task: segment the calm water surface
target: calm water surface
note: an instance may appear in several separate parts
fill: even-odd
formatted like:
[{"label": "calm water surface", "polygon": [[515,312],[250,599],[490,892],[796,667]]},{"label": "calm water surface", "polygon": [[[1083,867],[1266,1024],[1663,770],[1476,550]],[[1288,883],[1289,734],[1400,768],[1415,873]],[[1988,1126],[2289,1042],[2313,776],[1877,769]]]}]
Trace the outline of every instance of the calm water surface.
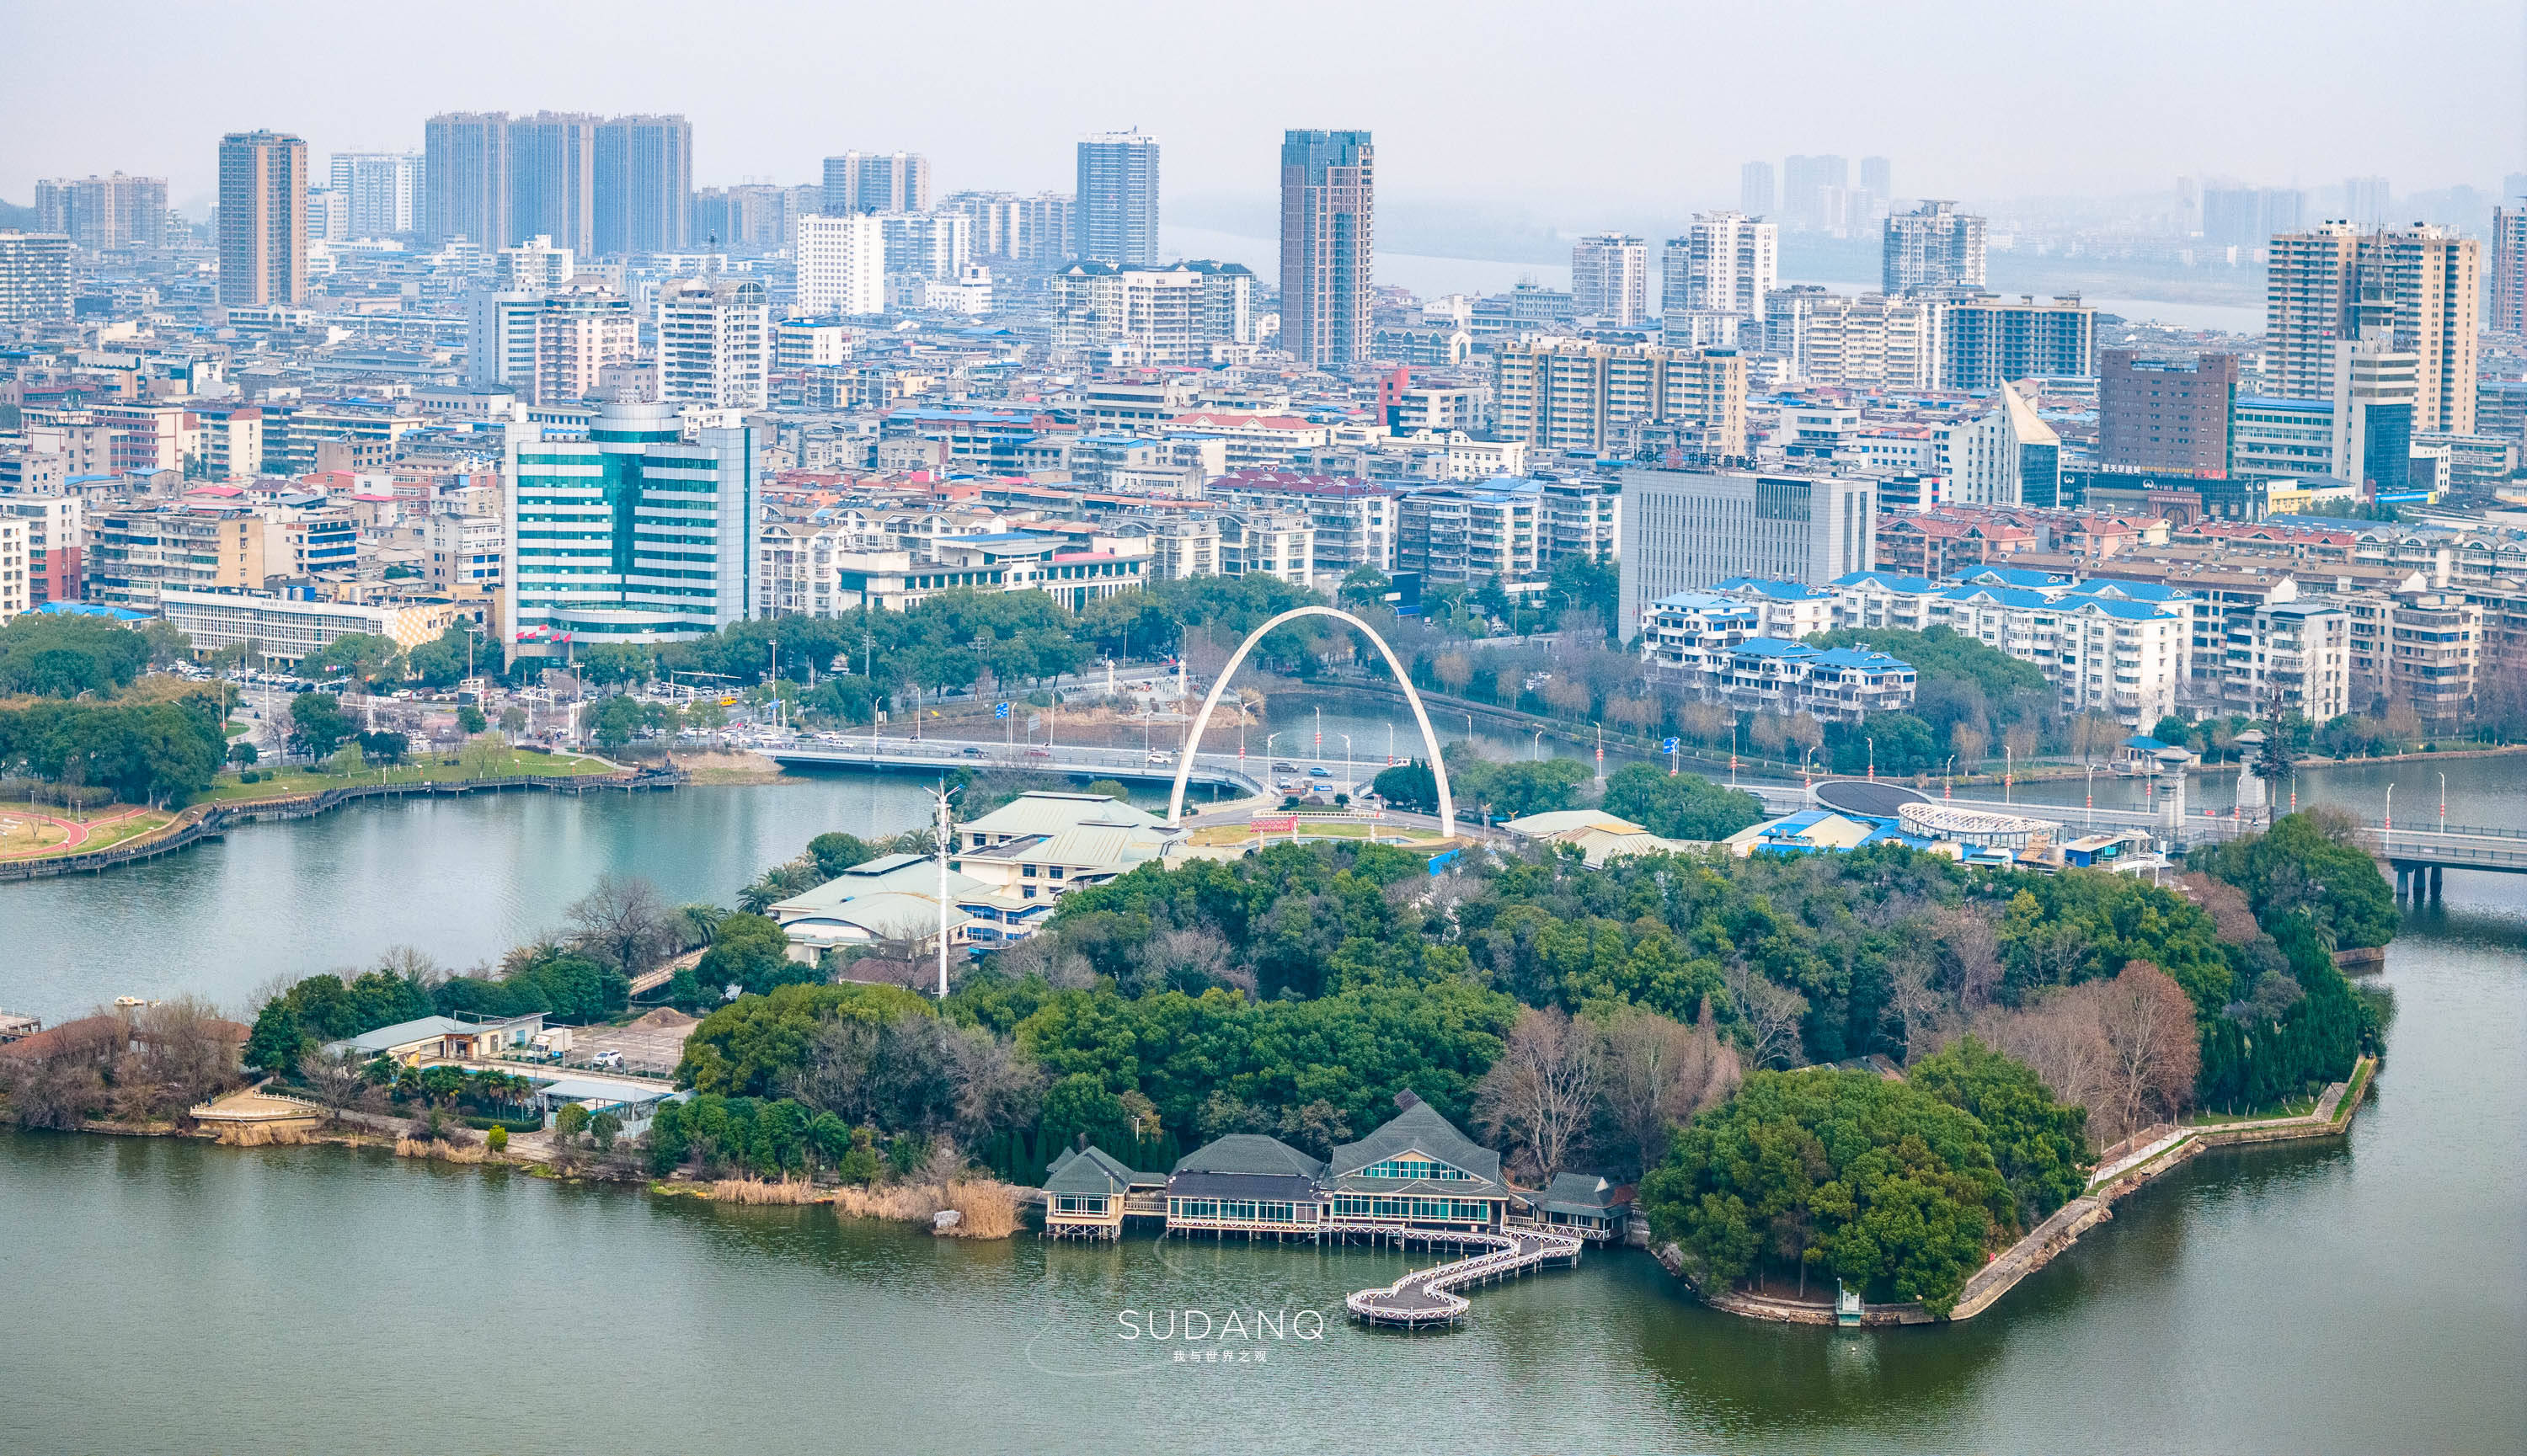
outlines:
[{"label": "calm water surface", "polygon": [[[2399,1011],[2379,1094],[2344,1142],[2206,1156],[2123,1205],[2119,1216],[1979,1320],[1954,1328],[1851,1333],[1753,1325],[1701,1310],[1642,1255],[1594,1255],[1580,1269],[1475,1293],[1470,1325],[1453,1334],[1406,1336],[1353,1330],[1338,1320],[1341,1293],[1394,1277],[1399,1257],[1231,1245],[961,1243],[812,1210],[725,1208],[325,1148],[232,1150],[180,1141],[0,1135],[0,1275],[10,1332],[0,1340],[0,1450],[843,1450],[1358,1451],[1372,1429],[1378,1450],[2197,1452],[2515,1451],[2527,1427],[2527,924],[2507,883],[2452,875],[2449,907],[2421,917],[2389,956]],[[1320,1313],[1322,1340],[1125,1342],[1118,1314],[1181,1309]],[[1262,1349],[1264,1363],[1175,1364],[1181,1348]]]}]

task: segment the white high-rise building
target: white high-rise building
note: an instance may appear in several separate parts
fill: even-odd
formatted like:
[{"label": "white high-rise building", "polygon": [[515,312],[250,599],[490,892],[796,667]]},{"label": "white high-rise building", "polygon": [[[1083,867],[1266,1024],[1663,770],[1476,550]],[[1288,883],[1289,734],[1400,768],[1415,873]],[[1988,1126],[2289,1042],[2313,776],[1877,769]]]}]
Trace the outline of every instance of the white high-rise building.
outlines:
[{"label": "white high-rise building", "polygon": [[1779,225],[1750,217],[1746,213],[1722,211],[1697,215],[1683,233],[1667,241],[1664,257],[1663,309],[1668,312],[1728,313],[1759,320],[1764,316],[1766,298],[1779,284]]},{"label": "white high-rise building", "polygon": [[1942,358],[1941,308],[1933,300],[1873,294],[1856,297],[1833,294],[1810,284],[1774,290],[1767,299],[1766,348],[1785,360],[1788,379],[1832,386],[1930,389],[1938,387]]},{"label": "white high-rise building", "polygon": [[810,317],[871,315],[885,310],[886,247],[880,218],[869,214],[849,214],[841,216],[809,215],[799,220],[795,245],[798,312]]},{"label": "white high-rise building", "polygon": [[335,153],[331,158],[331,185],[348,195],[350,237],[381,238],[419,230],[424,201],[424,155],[416,153]]},{"label": "white high-rise building", "polygon": [[1051,346],[1057,351],[1089,351],[1110,365],[1130,366],[1208,363],[1214,345],[1254,342],[1254,276],[1241,265],[1205,262],[1176,264],[1166,268],[1135,268],[1082,260],[1051,276],[1052,311]]},{"label": "white high-rise building", "polygon": [[660,286],[657,297],[657,397],[664,402],[724,410],[761,409],[767,402],[766,377],[772,355],[770,313],[762,284],[750,279],[704,277],[669,280]]},{"label": "white high-rise building", "polygon": [[1628,629],[1641,621],[1642,606],[1678,591],[1699,590],[1736,577],[1823,585],[1848,573],[1872,570],[1876,564],[1877,487],[1869,480],[1820,475],[1760,475],[1731,471],[1679,471],[1635,467],[1623,471],[1618,622]]},{"label": "white high-rise building", "polygon": [[1884,226],[1882,285],[1890,294],[1917,288],[1983,287],[1986,279],[1986,219],[1957,212],[1953,201],[1926,200],[1912,213],[1887,217]]},{"label": "white high-rise building", "polygon": [[1619,327],[1635,327],[1649,317],[1647,249],[1641,237],[1608,232],[1579,238],[1573,248],[1573,309],[1577,318]]},{"label": "white high-rise building", "polygon": [[572,645],[649,643],[692,639],[747,618],[751,604],[756,489],[753,429],[745,426],[702,427],[688,441],[673,404],[608,402],[602,406],[587,440],[546,440],[533,425],[512,433],[506,462],[507,521],[539,523],[537,530],[509,532],[502,567],[502,641],[510,655],[562,656]]},{"label": "white high-rise building", "polygon": [[885,274],[891,276],[906,276],[951,282],[958,279],[972,255],[972,221],[961,212],[877,214],[882,235]]},{"label": "white high-rise building", "polygon": [[560,287],[575,276],[576,258],[573,249],[553,246],[549,236],[538,235],[514,247],[499,250],[495,267],[495,289],[508,292],[543,292]]}]

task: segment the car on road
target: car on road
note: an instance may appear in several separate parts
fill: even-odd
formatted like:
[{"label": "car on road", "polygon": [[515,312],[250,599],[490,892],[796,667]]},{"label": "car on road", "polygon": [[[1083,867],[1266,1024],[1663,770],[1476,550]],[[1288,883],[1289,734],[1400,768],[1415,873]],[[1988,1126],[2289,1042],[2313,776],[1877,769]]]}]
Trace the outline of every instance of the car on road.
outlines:
[{"label": "car on road", "polygon": [[969,746],[960,750],[961,756],[980,758],[985,756],[985,751],[978,747]]},{"label": "car on road", "polygon": [[1297,766],[1292,763],[1275,761],[1271,767],[1274,773],[1297,773]]},{"label": "car on road", "polygon": [[1274,780],[1273,785],[1276,789],[1285,791],[1292,790],[1295,786],[1295,780],[1287,778],[1281,778]]},{"label": "car on road", "polygon": [[1314,766],[1309,769],[1308,774],[1311,778],[1329,778],[1331,775],[1329,770],[1322,766]]},{"label": "car on road", "polygon": [[1148,754],[1148,763],[1154,765],[1171,765],[1175,762],[1171,753],[1154,751]]},{"label": "car on road", "polygon": [[1034,758],[1049,758],[1053,756],[1052,749],[1040,746],[1027,748],[1026,756]]}]

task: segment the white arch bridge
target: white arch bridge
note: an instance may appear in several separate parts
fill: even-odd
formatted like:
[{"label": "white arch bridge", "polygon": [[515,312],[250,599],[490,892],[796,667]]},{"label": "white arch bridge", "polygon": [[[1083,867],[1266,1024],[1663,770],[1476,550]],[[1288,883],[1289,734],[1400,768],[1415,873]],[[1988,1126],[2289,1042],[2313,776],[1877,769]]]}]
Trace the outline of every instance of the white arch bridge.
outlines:
[{"label": "white arch bridge", "polygon": [[1420,697],[1391,648],[1366,622],[1347,612],[1325,605],[1305,605],[1277,615],[1254,629],[1235,650],[1211,687],[1191,727],[1174,775],[1167,823],[1180,824],[1188,780],[1210,718],[1237,671],[1260,639],[1287,623],[1311,616],[1331,617],[1355,628],[1376,647],[1403,690],[1420,731],[1435,781],[1439,821],[1444,830],[1454,832],[1453,798],[1440,746]]}]

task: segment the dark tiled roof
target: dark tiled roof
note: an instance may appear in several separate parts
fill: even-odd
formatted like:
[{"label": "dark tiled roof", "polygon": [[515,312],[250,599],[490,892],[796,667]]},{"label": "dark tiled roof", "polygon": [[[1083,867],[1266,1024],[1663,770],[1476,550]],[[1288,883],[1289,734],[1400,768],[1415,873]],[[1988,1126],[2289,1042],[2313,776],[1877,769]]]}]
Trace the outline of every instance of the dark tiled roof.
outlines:
[{"label": "dark tiled roof", "polygon": [[1168,1180],[1167,1191],[1171,1198],[1191,1197],[1313,1202],[1321,1196],[1321,1186],[1314,1177],[1298,1174],[1274,1175],[1209,1173],[1177,1173]]},{"label": "dark tiled roof", "polygon": [[1260,1134],[1238,1133],[1225,1135],[1180,1158],[1173,1171],[1178,1176],[1190,1173],[1241,1175],[1288,1176],[1320,1179],[1327,1165],[1272,1137]]},{"label": "dark tiled roof", "polygon": [[1082,1150],[1067,1150],[1052,1164],[1044,1185],[1049,1192],[1116,1195],[1136,1185],[1155,1186],[1165,1182],[1163,1176],[1130,1170],[1101,1149],[1093,1146]]},{"label": "dark tiled roof", "polygon": [[[1336,1148],[1328,1165],[1337,1187],[1348,1190],[1425,1192],[1496,1197],[1508,1192],[1498,1153],[1474,1143],[1426,1103],[1418,1101],[1360,1141]],[[1454,1180],[1406,1180],[1361,1178],[1359,1170],[1414,1151],[1437,1159],[1473,1176],[1472,1184]]]}]

